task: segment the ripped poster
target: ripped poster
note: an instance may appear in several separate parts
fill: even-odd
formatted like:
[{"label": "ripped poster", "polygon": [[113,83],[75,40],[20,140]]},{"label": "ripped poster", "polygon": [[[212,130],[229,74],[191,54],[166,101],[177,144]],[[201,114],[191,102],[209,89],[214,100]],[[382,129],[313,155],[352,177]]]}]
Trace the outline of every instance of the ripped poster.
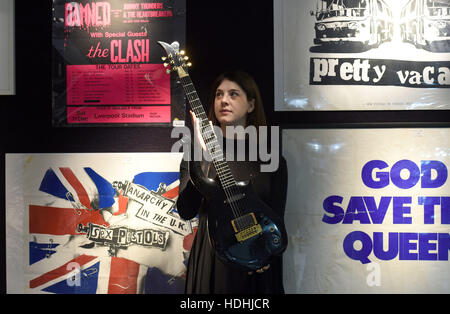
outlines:
[{"label": "ripped poster", "polygon": [[57,0],[53,2],[52,19],[52,79],[53,99],[52,122],[54,126],[167,126],[183,124],[185,112],[183,92],[168,75],[161,59],[163,53],[156,41],[160,40],[171,42],[175,40],[185,42],[185,0],[134,1],[124,0],[91,1],[81,0],[76,2],[64,0]]}]

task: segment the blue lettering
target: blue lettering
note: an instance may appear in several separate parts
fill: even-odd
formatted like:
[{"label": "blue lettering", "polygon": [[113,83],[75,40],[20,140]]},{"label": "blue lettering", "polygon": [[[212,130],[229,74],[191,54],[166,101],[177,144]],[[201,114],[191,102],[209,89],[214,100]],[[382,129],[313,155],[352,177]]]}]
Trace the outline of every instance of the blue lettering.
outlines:
[{"label": "blue lettering", "polygon": [[400,246],[399,259],[402,260],[417,260],[418,258],[418,254],[416,253],[410,253],[411,250],[417,250],[417,243],[412,243],[409,241],[413,240],[417,240],[418,238],[418,234],[416,233],[400,233]]},{"label": "blue lettering", "polygon": [[450,234],[446,233],[440,233],[438,237],[438,247],[439,245],[438,256],[439,260],[443,260],[447,261],[448,259],[448,252],[450,249]]},{"label": "blue lettering", "polygon": [[383,188],[389,185],[389,172],[377,172],[375,177],[379,180],[374,180],[372,174],[374,169],[378,169],[381,170],[389,166],[387,163],[381,160],[373,160],[368,162],[363,166],[362,171],[362,175],[361,173],[363,183],[370,188],[377,189]]},{"label": "blue lettering", "polygon": [[364,201],[362,197],[351,197],[347,208],[343,222],[343,224],[352,224],[354,220],[359,220],[361,224],[369,224],[371,223],[365,206]]},{"label": "blue lettering", "polygon": [[437,260],[437,254],[435,253],[429,253],[429,251],[435,251],[436,249],[436,243],[431,243],[428,241],[432,240],[436,241],[438,237],[436,233],[422,233],[420,234],[419,235],[419,260]]},{"label": "blue lettering", "polygon": [[[420,178],[420,170],[418,166],[413,162],[409,160],[401,160],[394,164],[391,169],[391,178],[392,182],[398,187],[404,189],[408,189],[416,185]],[[410,174],[408,179],[402,179],[401,174],[402,169],[407,169]]]},{"label": "blue lettering", "polygon": [[[448,175],[448,171],[446,167],[443,163],[439,161],[434,160],[432,161],[421,161],[421,188],[437,188],[442,186],[446,182]],[[432,169],[436,170],[437,176],[433,181],[432,177]]]},{"label": "blue lettering", "polygon": [[395,258],[398,254],[398,244],[399,240],[398,233],[389,233],[388,236],[389,241],[388,244],[388,250],[386,251],[383,250],[383,233],[381,232],[374,232],[373,239],[373,250],[374,254],[378,259],[383,260],[391,260]]},{"label": "blue lettering", "polygon": [[410,217],[404,217],[404,214],[410,214],[411,208],[409,207],[404,206],[404,204],[411,204],[412,200],[412,197],[394,197],[393,204],[393,223],[396,224],[411,224],[412,222],[412,218]]},{"label": "blue lettering", "polygon": [[[353,224],[356,220],[363,224],[382,224],[392,200],[393,206],[393,224],[412,224],[412,217],[407,215],[411,215],[411,209],[410,205],[412,201],[412,197],[395,197],[385,196],[381,197],[378,206],[373,196],[364,197],[360,196],[351,196],[345,212],[341,206],[343,200],[342,196],[333,195],[326,198],[323,202],[323,208],[326,213],[322,218],[322,222],[329,224],[337,224],[341,222],[344,224]],[[421,197],[418,202],[426,202],[426,212],[428,216],[425,217],[426,221],[434,218],[426,218],[433,215],[433,205],[430,205],[432,201],[432,197]],[[450,220],[450,198],[448,198],[446,204],[445,211],[443,208],[443,223]],[[439,204],[439,198],[437,198],[437,204]]]},{"label": "blue lettering", "polygon": [[366,207],[369,213],[373,224],[382,224],[388,208],[390,204],[392,197],[386,197],[382,196],[380,200],[379,206],[376,205],[374,197],[364,197],[364,201],[366,205]]},{"label": "blue lettering", "polygon": [[[446,233],[397,233],[393,232],[388,234],[388,246],[386,251],[384,248],[384,234],[381,232],[373,232],[373,242],[369,235],[361,231],[353,231],[346,236],[343,243],[343,248],[346,255],[350,258],[365,264],[370,262],[369,257],[373,250],[374,256],[381,260],[392,260],[398,256],[398,260],[433,260],[448,261],[448,256],[450,248],[450,234]],[[358,241],[363,245],[360,250],[355,250],[354,243]]]},{"label": "blue lettering", "polygon": [[[383,188],[389,185],[391,181],[396,186],[402,189],[409,189],[413,187],[421,180],[421,188],[437,188],[443,186],[448,177],[448,170],[443,162],[435,160],[429,160],[421,161],[420,167],[410,160],[404,159],[395,163],[389,171],[375,171],[375,169],[382,170],[390,166],[385,161],[379,160],[372,160],[366,163],[362,168],[361,177],[364,184],[370,188],[377,189]],[[407,178],[402,178],[402,171],[406,170],[409,174]],[[437,173],[433,179],[433,173]]]},{"label": "blue lettering", "polygon": [[329,216],[325,214],[323,216],[322,221],[329,224],[336,224],[340,222],[341,222],[344,217],[344,210],[340,207],[335,205],[335,203],[341,204],[343,200],[343,197],[334,195],[326,198],[323,203],[323,207],[325,211],[329,213],[335,215],[333,216]]},{"label": "blue lettering", "polygon": [[435,205],[439,205],[440,203],[440,197],[419,197],[418,200],[418,204],[420,205],[424,205],[424,224],[434,224],[435,208],[434,210]]},{"label": "blue lettering", "polygon": [[[364,264],[372,262],[368,258],[372,250],[372,242],[370,236],[365,233],[361,231],[353,231],[346,236],[344,240],[343,245],[344,251],[348,257],[352,259],[362,261],[360,262]],[[354,245],[355,241],[359,241],[363,244],[361,250],[355,250]]]},{"label": "blue lettering", "polygon": [[441,224],[450,224],[450,197],[442,197],[441,200]]}]

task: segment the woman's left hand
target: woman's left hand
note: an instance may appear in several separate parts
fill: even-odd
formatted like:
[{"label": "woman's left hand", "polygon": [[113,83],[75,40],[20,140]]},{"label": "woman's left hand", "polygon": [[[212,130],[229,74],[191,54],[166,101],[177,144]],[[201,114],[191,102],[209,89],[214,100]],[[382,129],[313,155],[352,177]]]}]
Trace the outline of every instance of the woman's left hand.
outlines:
[{"label": "woman's left hand", "polygon": [[[270,268],[270,264],[267,265],[255,271],[258,273],[262,273]],[[252,270],[251,272],[248,272],[248,275],[252,275],[253,274]]]}]

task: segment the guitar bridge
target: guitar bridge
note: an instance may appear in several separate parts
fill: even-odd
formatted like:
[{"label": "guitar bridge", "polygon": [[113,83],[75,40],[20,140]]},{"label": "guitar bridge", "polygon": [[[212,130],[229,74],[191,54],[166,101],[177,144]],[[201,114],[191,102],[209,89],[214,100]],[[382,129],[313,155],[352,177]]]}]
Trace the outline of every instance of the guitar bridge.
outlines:
[{"label": "guitar bridge", "polygon": [[237,240],[240,242],[242,242],[255,236],[262,232],[262,227],[257,221],[254,213],[249,213],[249,214],[239,217],[231,221],[233,228],[236,233],[235,235]]}]

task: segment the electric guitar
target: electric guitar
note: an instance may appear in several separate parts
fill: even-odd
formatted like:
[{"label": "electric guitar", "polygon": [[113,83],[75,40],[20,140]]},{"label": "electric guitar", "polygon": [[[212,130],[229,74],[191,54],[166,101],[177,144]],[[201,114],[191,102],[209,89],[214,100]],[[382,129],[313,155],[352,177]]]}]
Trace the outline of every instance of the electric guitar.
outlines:
[{"label": "electric guitar", "polygon": [[[162,59],[167,62],[163,65],[170,68],[166,73],[177,72],[179,78],[190,105],[196,116],[200,121],[200,132],[214,165],[219,181],[205,177],[201,178],[191,176],[195,184],[206,198],[212,199],[208,209],[208,230],[211,243],[217,255],[224,261],[238,266],[247,270],[257,270],[270,263],[272,257],[281,254],[287,247],[287,235],[283,222],[273,211],[269,206],[259,199],[249,182],[239,182],[235,180],[226,161],[214,131],[209,121],[186,68],[191,64],[185,62],[188,58],[184,56],[184,52],[179,50],[179,42],[174,42],[170,44],[158,41],[168,55]],[[191,162],[192,167],[197,167],[196,173],[200,173],[196,162]]]}]

